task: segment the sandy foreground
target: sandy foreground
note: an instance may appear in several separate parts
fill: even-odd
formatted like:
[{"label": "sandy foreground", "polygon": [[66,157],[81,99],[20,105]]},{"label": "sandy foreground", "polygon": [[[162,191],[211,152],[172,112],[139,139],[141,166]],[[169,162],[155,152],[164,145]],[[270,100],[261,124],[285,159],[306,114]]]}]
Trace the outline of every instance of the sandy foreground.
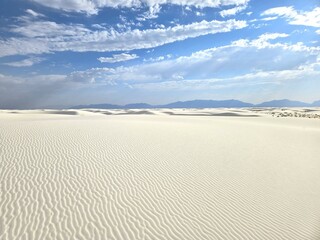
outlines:
[{"label": "sandy foreground", "polygon": [[0,110],[0,240],[25,239],[185,239],[280,239],[315,240],[320,239],[320,109],[226,109],[174,110],[170,109],[148,110],[45,110],[22,111]]}]

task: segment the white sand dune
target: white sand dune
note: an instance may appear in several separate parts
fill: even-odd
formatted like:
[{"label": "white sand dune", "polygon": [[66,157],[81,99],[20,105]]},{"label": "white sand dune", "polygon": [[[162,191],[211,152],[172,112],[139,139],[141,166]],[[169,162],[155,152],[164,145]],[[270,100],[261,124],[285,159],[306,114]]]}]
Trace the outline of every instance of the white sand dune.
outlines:
[{"label": "white sand dune", "polygon": [[256,113],[268,114],[273,116],[276,117],[289,117],[308,118],[313,118],[320,119],[320,108],[253,108],[249,110],[252,111]]},{"label": "white sand dune", "polygon": [[161,109],[157,110],[86,110],[0,111],[0,240],[23,239],[165,239],[267,239],[313,240],[320,239],[320,120],[315,118],[275,118],[265,109],[261,112],[248,109],[220,109],[184,110]]}]

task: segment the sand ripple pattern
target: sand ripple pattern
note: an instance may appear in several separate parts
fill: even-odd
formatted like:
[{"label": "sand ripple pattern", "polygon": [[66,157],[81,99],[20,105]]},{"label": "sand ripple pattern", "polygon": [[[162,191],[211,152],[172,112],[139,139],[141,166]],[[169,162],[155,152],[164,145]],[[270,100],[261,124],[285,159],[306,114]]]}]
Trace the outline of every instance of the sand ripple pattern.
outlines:
[{"label": "sand ripple pattern", "polygon": [[[136,240],[159,239],[300,239],[320,240],[320,147],[320,131],[302,130],[270,124],[257,124],[261,119],[233,119],[162,116],[108,116],[99,114],[95,116],[76,116],[45,117],[38,115],[25,119],[20,116],[8,120],[0,119],[0,240],[27,239],[132,239]],[[267,121],[277,120],[272,118]]]}]

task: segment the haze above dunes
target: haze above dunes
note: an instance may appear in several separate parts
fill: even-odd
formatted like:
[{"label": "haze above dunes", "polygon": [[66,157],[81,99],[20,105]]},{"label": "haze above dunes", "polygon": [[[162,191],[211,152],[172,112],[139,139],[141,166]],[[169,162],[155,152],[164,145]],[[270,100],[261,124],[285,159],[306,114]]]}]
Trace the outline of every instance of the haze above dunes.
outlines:
[{"label": "haze above dunes", "polygon": [[259,104],[254,104],[237,100],[231,99],[229,100],[200,100],[180,101],[167,104],[159,105],[152,105],[144,103],[136,103],[123,105],[107,104],[108,103],[101,104],[97,104],[81,105],[70,107],[77,109],[91,108],[102,109],[138,109],[159,108],[234,108],[257,107],[320,107],[320,101],[315,101],[312,103],[307,103],[299,101],[294,101],[286,99],[278,100],[274,100],[266,102],[263,102]]},{"label": "haze above dunes", "polygon": [[320,238],[320,147],[320,108],[301,108],[283,109],[262,107],[249,109],[166,109],[104,110],[100,109],[80,110],[0,110],[0,239],[178,239],[279,239],[314,240]]}]

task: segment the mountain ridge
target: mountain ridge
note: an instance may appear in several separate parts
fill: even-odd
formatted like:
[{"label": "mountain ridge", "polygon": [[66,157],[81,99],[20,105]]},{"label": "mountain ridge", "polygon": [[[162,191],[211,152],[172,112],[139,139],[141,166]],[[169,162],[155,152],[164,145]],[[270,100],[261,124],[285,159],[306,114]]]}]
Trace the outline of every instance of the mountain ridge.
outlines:
[{"label": "mountain ridge", "polygon": [[92,108],[103,109],[137,109],[160,108],[232,108],[255,107],[320,107],[320,100],[312,103],[307,103],[299,101],[294,101],[286,99],[276,100],[269,101],[258,104],[254,104],[232,99],[229,100],[199,100],[179,101],[161,105],[152,105],[145,103],[134,103],[123,105],[110,104],[106,103],[99,104],[79,105],[70,107],[70,109]]}]

